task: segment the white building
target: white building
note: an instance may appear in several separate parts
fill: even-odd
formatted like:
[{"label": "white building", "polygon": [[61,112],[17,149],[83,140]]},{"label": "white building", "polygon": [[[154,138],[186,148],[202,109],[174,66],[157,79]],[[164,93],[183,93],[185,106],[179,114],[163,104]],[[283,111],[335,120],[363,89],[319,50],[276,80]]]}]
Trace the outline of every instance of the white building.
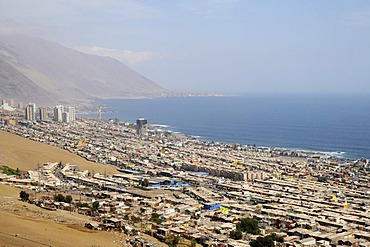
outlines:
[{"label": "white building", "polygon": [[30,121],[36,121],[36,104],[32,103],[29,103],[26,108],[26,119]]},{"label": "white building", "polygon": [[69,107],[68,106],[67,111],[69,115],[69,120],[70,122],[74,122],[75,120],[75,108],[73,107]]}]

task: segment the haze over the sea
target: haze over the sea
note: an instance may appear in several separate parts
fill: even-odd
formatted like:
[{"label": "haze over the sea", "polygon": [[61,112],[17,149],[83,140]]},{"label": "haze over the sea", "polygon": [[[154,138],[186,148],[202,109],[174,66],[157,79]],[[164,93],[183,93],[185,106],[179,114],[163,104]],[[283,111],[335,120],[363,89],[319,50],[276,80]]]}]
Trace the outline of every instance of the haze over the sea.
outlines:
[{"label": "haze over the sea", "polygon": [[176,1],[158,0],[154,1],[136,0],[45,1],[41,0],[28,1],[24,0],[16,1],[5,0],[0,3],[0,33],[19,33],[40,37],[86,52],[116,58],[165,88],[173,90],[220,93],[278,93],[369,94],[370,88],[368,66],[370,62],[370,2],[365,0],[353,1],[324,1],[320,0],[304,1],[294,1],[194,0],[180,0]]}]

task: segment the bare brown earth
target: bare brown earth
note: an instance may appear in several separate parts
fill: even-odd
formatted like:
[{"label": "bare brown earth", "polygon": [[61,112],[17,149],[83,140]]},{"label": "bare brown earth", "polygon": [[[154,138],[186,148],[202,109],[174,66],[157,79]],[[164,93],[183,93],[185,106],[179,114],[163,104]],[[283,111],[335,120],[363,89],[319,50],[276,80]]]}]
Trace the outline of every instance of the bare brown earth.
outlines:
[{"label": "bare brown earth", "polygon": [[[20,190],[0,183],[0,247],[7,246],[29,246],[31,247],[48,246],[123,246],[123,235],[118,235],[118,233],[91,231],[83,227],[84,223],[92,220],[85,216],[61,210],[53,211],[48,211],[18,200]],[[113,173],[117,172],[115,167],[90,162],[65,150],[45,144],[32,141],[0,130],[0,164],[19,169],[24,171],[36,168],[38,163],[53,162],[68,162],[76,164],[83,170],[93,170],[96,172],[102,172]]]},{"label": "bare brown earth", "polygon": [[5,165],[15,169],[18,168],[22,171],[25,171],[37,168],[38,163],[42,164],[48,162],[57,162],[61,161],[75,164],[82,170],[87,170],[101,173],[105,172],[109,174],[117,173],[117,169],[113,166],[100,164],[88,161],[81,157],[75,154],[73,154],[67,151],[50,145],[34,141],[4,131],[0,131],[0,165]]},{"label": "bare brown earth", "polygon": [[124,246],[125,236],[121,234],[110,232],[105,232],[91,231],[83,227],[84,222],[90,221],[89,217],[61,210],[53,211],[48,211],[18,200],[20,190],[0,183],[0,246],[27,246],[31,247],[54,246],[58,247],[71,246]]}]

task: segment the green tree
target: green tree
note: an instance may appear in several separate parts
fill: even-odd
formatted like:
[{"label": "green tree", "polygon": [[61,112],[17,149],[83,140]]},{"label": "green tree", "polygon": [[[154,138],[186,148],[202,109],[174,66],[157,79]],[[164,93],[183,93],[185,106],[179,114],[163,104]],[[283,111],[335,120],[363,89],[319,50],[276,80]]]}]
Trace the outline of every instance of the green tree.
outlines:
[{"label": "green tree", "polygon": [[190,243],[190,247],[196,247],[197,242],[193,239],[192,239]]},{"label": "green tree", "polygon": [[3,172],[7,175],[20,175],[18,167],[17,170],[14,169],[7,166],[3,166],[2,168]]},{"label": "green tree", "polygon": [[146,177],[142,182],[142,186],[144,187],[148,187],[149,185],[149,181]]},{"label": "green tree", "polygon": [[58,202],[65,202],[65,197],[61,194],[56,195],[54,196],[54,200]]},{"label": "green tree", "polygon": [[79,202],[81,201],[78,202],[74,204],[79,208],[80,208],[84,207],[89,208],[89,205],[87,203],[83,202]]},{"label": "green tree", "polygon": [[255,240],[253,240],[250,242],[250,246],[253,247],[274,247],[274,241],[270,234],[269,236],[263,237],[259,237]]},{"label": "green tree", "polygon": [[237,223],[236,228],[236,229],[242,232],[246,232],[252,234],[256,234],[254,235],[260,234],[260,229],[259,229],[257,220],[256,220],[252,218],[243,218]]},{"label": "green tree", "polygon": [[242,233],[241,231],[237,229],[238,230],[234,230],[230,232],[230,238],[237,240],[242,239]]},{"label": "green tree", "polygon": [[162,222],[162,220],[160,219],[158,214],[156,213],[152,213],[150,220],[150,221],[154,222],[158,224],[161,224]]},{"label": "green tree", "polygon": [[73,199],[71,195],[66,195],[65,198],[64,202],[65,201],[67,203],[71,203]]},{"label": "green tree", "polygon": [[276,234],[277,233],[273,233],[269,235],[272,239],[274,241],[278,241],[276,242],[283,243],[284,242],[284,238],[283,237]]},{"label": "green tree", "polygon": [[20,199],[23,201],[28,201],[29,199],[29,194],[22,190],[20,193]]},{"label": "green tree", "polygon": [[169,237],[168,235],[166,242],[168,245],[168,246],[172,247],[176,247],[179,243],[180,239],[180,237],[176,235],[170,235]]},{"label": "green tree", "polygon": [[279,236],[274,233],[273,233],[269,235],[264,237],[258,237],[257,239],[250,242],[250,246],[253,247],[274,247],[274,241],[276,241],[282,243],[284,242],[284,238],[281,236]]},{"label": "green tree", "polygon": [[99,207],[99,201],[94,201],[92,204],[92,209],[93,211],[97,211]]},{"label": "green tree", "polygon": [[321,176],[319,176],[317,180],[319,182],[326,183],[327,181],[327,177]]}]

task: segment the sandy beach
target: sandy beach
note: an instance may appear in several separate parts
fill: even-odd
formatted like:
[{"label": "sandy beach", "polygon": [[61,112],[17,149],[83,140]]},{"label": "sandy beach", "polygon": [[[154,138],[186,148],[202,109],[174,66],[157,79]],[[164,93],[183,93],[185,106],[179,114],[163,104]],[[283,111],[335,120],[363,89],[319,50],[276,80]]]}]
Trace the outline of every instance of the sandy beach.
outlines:
[{"label": "sandy beach", "polygon": [[101,173],[105,172],[109,174],[117,173],[116,167],[109,165],[100,164],[88,161],[75,154],[69,153],[68,151],[42,143],[30,140],[4,131],[0,131],[0,165],[5,165],[15,169],[17,168],[23,171],[25,171],[37,168],[38,163],[42,164],[48,162],[57,162],[61,161],[64,163],[72,163],[77,165],[82,170],[87,170]]}]

